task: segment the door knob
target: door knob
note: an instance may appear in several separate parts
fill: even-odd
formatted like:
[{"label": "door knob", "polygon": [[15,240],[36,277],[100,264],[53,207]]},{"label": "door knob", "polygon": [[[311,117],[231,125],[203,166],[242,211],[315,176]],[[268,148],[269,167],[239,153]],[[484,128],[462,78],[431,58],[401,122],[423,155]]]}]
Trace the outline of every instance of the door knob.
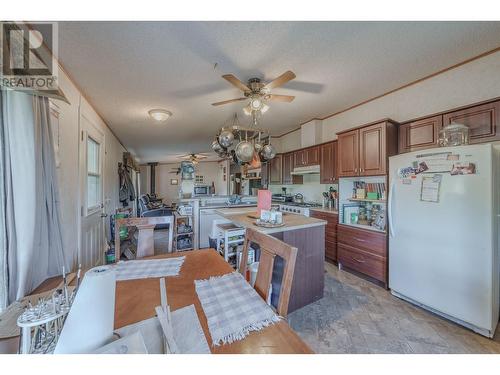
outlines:
[{"label": "door knob", "polygon": [[102,218],[104,218],[108,216],[108,214],[104,213],[103,213],[99,216]]}]

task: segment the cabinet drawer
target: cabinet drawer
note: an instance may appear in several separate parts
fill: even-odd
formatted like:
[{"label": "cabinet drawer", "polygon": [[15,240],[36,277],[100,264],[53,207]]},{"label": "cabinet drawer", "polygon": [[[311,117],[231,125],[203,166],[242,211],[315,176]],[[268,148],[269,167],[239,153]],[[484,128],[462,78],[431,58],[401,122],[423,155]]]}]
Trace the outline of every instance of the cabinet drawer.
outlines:
[{"label": "cabinet drawer", "polygon": [[337,232],[338,242],[340,243],[358,248],[372,254],[384,257],[387,257],[386,234],[382,233],[350,227],[346,225],[338,225]]},{"label": "cabinet drawer", "polygon": [[372,277],[385,283],[387,274],[386,269],[386,258],[374,255],[353,247],[339,243],[337,245],[337,253],[338,262],[347,267],[354,270]]},{"label": "cabinet drawer", "polygon": [[325,243],[325,257],[331,260],[336,261],[337,261],[337,242],[332,242],[328,240],[326,240]]}]

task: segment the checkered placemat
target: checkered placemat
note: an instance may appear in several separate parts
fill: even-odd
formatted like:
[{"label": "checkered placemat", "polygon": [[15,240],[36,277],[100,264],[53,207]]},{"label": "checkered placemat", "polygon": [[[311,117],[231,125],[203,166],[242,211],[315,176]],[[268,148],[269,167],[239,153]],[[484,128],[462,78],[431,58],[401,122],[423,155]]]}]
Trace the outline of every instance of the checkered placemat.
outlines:
[{"label": "checkered placemat", "polygon": [[212,338],[213,345],[217,346],[221,344],[231,343],[235,341],[244,339],[251,331],[258,331],[274,323],[279,321],[279,318],[243,277],[240,273],[235,272],[227,275],[213,277],[207,280],[195,280],[195,288],[208,322],[209,331]]},{"label": "checkered placemat", "polygon": [[119,262],[116,267],[116,281],[146,278],[151,278],[171,276],[177,276],[185,259],[185,255],[181,257],[178,257],[162,259],[138,260],[124,261]]}]

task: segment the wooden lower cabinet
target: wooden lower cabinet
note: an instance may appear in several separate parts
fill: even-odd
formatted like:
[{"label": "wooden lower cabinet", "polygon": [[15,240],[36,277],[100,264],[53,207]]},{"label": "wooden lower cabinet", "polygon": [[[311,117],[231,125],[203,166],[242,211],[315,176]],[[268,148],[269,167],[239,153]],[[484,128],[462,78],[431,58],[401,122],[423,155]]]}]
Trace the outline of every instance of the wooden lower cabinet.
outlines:
[{"label": "wooden lower cabinet", "polygon": [[378,280],[385,284],[387,276],[386,271],[386,258],[381,257],[351,246],[340,243],[338,243],[338,261],[341,265],[359,272]]},{"label": "wooden lower cabinet", "polygon": [[340,265],[368,276],[381,282],[387,287],[388,283],[387,267],[388,263],[387,250],[387,235],[384,233],[376,232],[371,230],[354,227],[341,224],[337,226],[337,260]]},{"label": "wooden lower cabinet", "polygon": [[338,214],[334,212],[327,212],[311,210],[310,216],[316,218],[324,220],[328,223],[325,227],[325,259],[336,262],[337,260],[337,234]]}]

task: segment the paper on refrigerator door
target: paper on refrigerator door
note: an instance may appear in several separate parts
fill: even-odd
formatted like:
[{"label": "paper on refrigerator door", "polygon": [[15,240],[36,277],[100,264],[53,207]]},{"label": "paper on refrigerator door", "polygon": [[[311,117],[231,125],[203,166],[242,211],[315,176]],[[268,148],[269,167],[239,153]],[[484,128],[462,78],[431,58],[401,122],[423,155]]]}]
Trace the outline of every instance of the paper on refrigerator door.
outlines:
[{"label": "paper on refrigerator door", "polygon": [[442,177],[441,175],[435,175],[433,176],[426,176],[422,178],[421,193],[420,200],[426,202],[435,202],[435,203],[439,202],[439,198],[440,188]]}]

